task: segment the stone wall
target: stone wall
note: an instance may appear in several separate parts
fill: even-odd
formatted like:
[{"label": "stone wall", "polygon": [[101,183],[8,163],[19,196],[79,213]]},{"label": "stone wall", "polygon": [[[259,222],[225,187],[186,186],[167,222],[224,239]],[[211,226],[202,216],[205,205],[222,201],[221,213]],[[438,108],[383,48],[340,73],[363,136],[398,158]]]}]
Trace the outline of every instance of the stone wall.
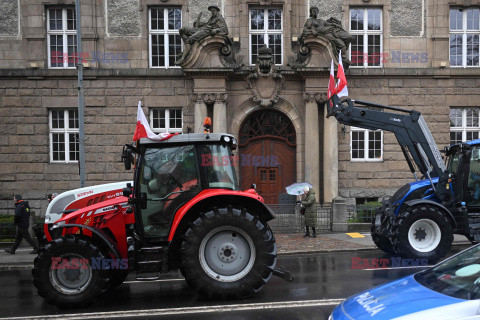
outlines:
[{"label": "stone wall", "polygon": [[0,15],[2,18],[0,21],[0,37],[4,37],[19,36],[19,0],[0,0]]},{"label": "stone wall", "polygon": [[[78,163],[50,163],[49,149],[49,109],[62,108],[75,108],[77,104],[77,80],[71,76],[60,79],[30,80],[0,80],[0,155],[0,214],[12,211],[11,199],[13,194],[18,192],[23,194],[24,199],[29,200],[32,208],[38,212],[44,212],[48,203],[44,200],[47,193],[64,191],[79,188]],[[126,172],[121,161],[121,152],[123,144],[130,143],[135,129],[138,101],[143,99],[144,111],[148,116],[148,108],[163,107],[183,107],[184,123],[184,131],[188,126],[193,127],[193,107],[188,97],[191,91],[192,81],[177,77],[153,79],[116,77],[85,81],[85,129],[86,179],[87,185],[93,185],[132,179],[132,172]]]},{"label": "stone wall", "polygon": [[335,17],[341,21],[343,21],[343,15],[342,8],[343,0],[321,1],[323,0],[311,0],[310,3],[311,6],[315,6],[319,8],[319,13],[318,17],[322,19],[326,20],[331,17]]},{"label": "stone wall", "polygon": [[391,6],[390,27],[392,36],[425,36],[421,33],[424,29],[424,0],[395,0],[391,2]]},{"label": "stone wall", "polygon": [[116,37],[135,36],[139,36],[141,31],[140,14],[139,10],[140,6],[139,0],[104,0],[106,4],[107,35]]}]

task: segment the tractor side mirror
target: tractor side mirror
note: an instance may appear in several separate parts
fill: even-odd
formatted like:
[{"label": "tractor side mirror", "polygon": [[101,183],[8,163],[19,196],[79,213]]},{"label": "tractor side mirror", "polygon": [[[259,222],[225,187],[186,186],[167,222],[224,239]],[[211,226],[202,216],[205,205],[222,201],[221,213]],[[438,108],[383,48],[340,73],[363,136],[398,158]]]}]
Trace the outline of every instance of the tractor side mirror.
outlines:
[{"label": "tractor side mirror", "polygon": [[140,193],[140,205],[141,209],[146,209],[147,207],[147,193]]},{"label": "tractor side mirror", "polygon": [[133,163],[133,159],[132,150],[125,145],[122,154],[122,158],[126,170],[130,170],[131,168],[131,164]]},{"label": "tractor side mirror", "polygon": [[130,183],[127,183],[127,184],[126,188],[123,188],[123,196],[128,198],[132,193],[132,187]]}]

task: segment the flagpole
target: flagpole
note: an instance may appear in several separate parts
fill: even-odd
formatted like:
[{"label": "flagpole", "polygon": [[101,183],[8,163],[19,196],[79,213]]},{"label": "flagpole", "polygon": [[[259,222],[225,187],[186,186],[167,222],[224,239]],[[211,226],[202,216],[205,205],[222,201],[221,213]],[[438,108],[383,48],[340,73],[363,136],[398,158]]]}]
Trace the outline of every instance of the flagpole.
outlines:
[{"label": "flagpole", "polygon": [[78,79],[78,99],[79,133],[79,159],[80,186],[81,188],[85,187],[85,159],[84,136],[84,101],[83,78],[82,48],[81,37],[81,25],[80,4],[80,0],[75,0],[76,26],[77,61]]}]

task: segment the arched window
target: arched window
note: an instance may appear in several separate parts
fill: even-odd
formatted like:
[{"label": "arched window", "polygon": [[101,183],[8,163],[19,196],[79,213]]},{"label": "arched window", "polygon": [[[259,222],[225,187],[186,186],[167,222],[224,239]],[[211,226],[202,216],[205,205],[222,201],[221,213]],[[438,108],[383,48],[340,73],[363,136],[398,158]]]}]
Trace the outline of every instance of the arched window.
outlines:
[{"label": "arched window", "polygon": [[239,142],[240,146],[244,145],[258,138],[266,138],[264,137],[277,138],[283,140],[288,144],[294,146],[296,141],[295,129],[290,119],[284,113],[270,109],[264,109],[256,111],[249,115],[242,125],[239,135]]}]

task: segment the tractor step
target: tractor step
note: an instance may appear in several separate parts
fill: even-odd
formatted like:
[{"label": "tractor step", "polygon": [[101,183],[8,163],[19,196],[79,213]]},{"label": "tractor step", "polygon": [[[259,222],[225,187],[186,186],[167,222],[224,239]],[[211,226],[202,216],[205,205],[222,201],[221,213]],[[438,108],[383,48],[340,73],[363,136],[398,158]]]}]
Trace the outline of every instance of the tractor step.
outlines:
[{"label": "tractor step", "polygon": [[152,281],[160,279],[159,273],[145,273],[147,274],[138,275],[136,276],[136,280],[139,281]]},{"label": "tractor step", "polygon": [[168,271],[168,267],[167,263],[168,257],[168,246],[156,246],[152,247],[144,247],[139,249],[137,253],[137,274],[154,273],[163,273]]}]

